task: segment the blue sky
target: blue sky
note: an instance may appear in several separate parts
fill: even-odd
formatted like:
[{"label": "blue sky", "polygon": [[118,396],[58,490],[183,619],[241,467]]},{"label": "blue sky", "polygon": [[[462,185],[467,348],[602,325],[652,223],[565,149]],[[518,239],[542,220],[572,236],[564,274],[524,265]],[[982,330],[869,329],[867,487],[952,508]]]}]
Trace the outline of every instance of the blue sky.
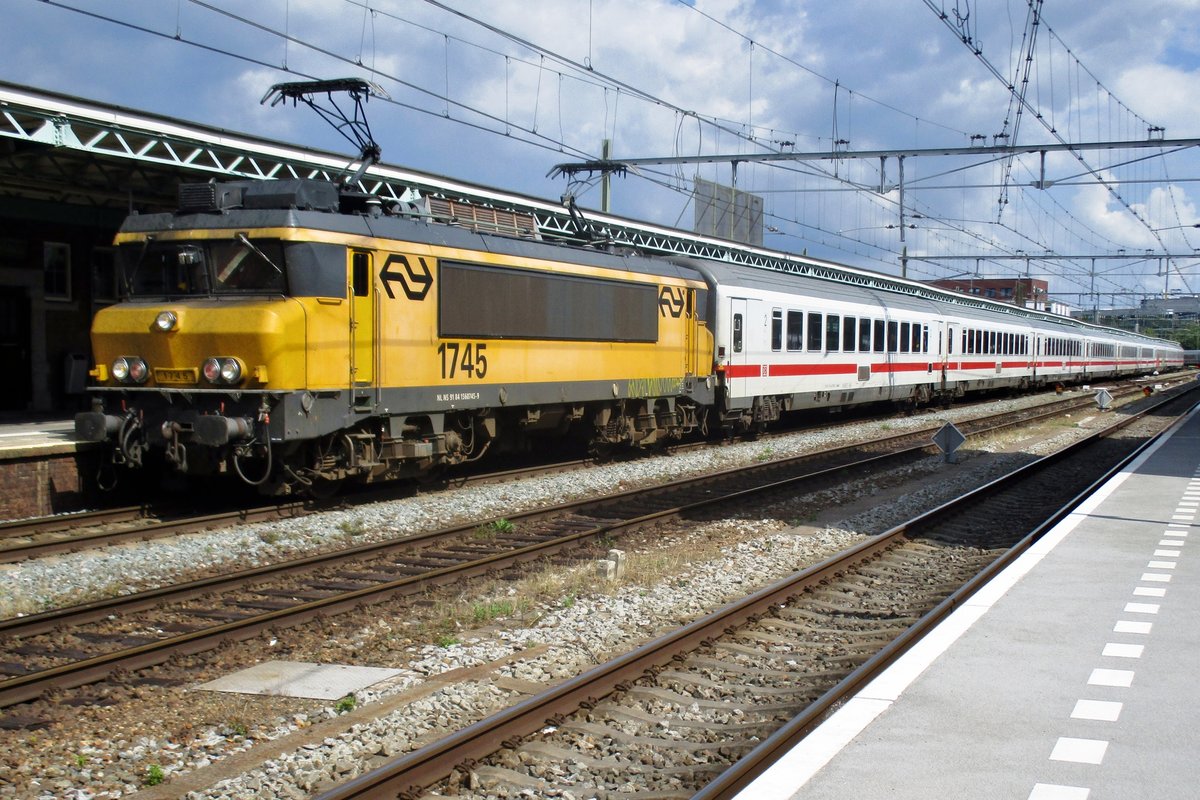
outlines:
[{"label": "blue sky", "polygon": [[[1030,106],[1017,118],[1004,84],[989,70],[1018,81],[1028,4],[1023,0],[793,0],[669,2],[665,0],[256,0],[6,0],[6,24],[0,31],[0,79],[351,155],[347,145],[305,108],[264,107],[258,102],[272,83],[304,77],[363,76],[379,82],[394,101],[370,101],[368,116],[386,162],[555,200],[567,184],[545,176],[555,163],[599,155],[601,139],[612,139],[617,158],[755,152],[791,141],[797,151],[824,151],[847,139],[850,150],[964,146],[1005,133],[1022,145],[1064,140],[1144,139],[1147,126],[1163,127],[1168,138],[1200,137],[1200,0],[1047,0],[1024,93]],[[1133,163],[1151,151],[1087,152],[1085,165],[1065,153],[1047,156],[1048,176],[1062,183],[1049,190],[1032,190],[1036,158],[976,166],[960,159],[906,159],[905,231],[912,277],[929,278],[973,270],[977,262],[935,258],[987,254],[1192,253],[1200,234],[1182,227],[1200,221],[1197,155],[1192,150]],[[898,193],[889,185],[881,195],[878,160],[740,167],[738,186],[763,194],[770,245],[895,274],[900,250]],[[1105,298],[1079,297],[1091,284],[1088,261],[1002,259],[978,264],[981,275],[1028,273],[1052,279],[1052,290],[1081,305],[1120,303],[1117,293],[1185,288],[1200,292],[1197,259],[1152,260],[1123,262],[1097,280]],[[691,177],[728,181],[728,167],[650,167],[614,186],[614,213],[668,225],[691,225]],[[966,14],[966,23],[951,30],[929,6]],[[583,206],[599,204],[598,189],[578,186]],[[894,184],[898,165],[890,160],[883,179]],[[958,39],[965,34],[983,54],[979,59]]]}]

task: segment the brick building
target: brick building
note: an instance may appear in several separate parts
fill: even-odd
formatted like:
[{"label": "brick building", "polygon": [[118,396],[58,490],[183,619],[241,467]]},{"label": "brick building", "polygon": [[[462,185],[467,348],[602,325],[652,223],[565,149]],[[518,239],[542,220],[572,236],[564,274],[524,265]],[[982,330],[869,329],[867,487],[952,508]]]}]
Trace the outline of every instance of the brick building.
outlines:
[{"label": "brick building", "polygon": [[964,278],[929,281],[932,286],[996,301],[1011,303],[1022,307],[1051,312],[1048,290],[1048,281],[1030,278],[1015,277],[1013,278]]}]

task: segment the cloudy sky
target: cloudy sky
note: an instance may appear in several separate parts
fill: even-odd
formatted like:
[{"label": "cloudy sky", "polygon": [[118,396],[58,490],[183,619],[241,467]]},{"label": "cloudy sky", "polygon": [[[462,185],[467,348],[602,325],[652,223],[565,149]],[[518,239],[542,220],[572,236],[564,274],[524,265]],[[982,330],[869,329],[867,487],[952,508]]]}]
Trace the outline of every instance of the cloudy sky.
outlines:
[{"label": "cloudy sky", "polygon": [[[360,76],[376,81],[389,96],[368,103],[369,120],[386,162],[556,201],[570,187],[585,208],[599,206],[599,187],[546,177],[554,164],[597,157],[606,138],[616,158],[946,148],[1200,138],[1200,0],[1045,0],[1034,27],[1028,0],[489,0],[5,0],[6,24],[0,31],[0,79],[351,155],[351,148],[307,109],[259,104],[268,87],[283,80]],[[1200,159],[1194,147],[1047,152],[1043,188],[1040,156],[906,157],[902,205],[897,158],[741,163],[737,185],[763,197],[767,246],[898,274],[903,247],[910,277],[922,279],[968,273],[1047,276],[1060,299],[1086,307],[1131,304],[1139,294],[1200,290],[1200,228]],[[687,229],[693,224],[693,177],[729,183],[729,164],[649,165],[614,183],[613,213]]]}]

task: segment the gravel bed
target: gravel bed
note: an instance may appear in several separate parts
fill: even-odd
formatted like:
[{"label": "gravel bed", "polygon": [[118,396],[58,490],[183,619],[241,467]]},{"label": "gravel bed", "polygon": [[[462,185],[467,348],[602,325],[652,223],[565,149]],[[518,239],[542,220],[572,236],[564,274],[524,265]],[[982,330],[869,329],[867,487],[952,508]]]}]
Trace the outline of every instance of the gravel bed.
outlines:
[{"label": "gravel bed", "polygon": [[[715,559],[674,571],[656,585],[621,584],[557,602],[446,647],[415,643],[407,649],[398,678],[355,695],[360,706],[408,691],[447,671],[491,663],[530,646],[543,645],[545,651],[496,670],[496,674],[542,685],[569,677],[664,630],[681,624],[759,586],[815,562],[1003,471],[1004,463],[1028,459],[1028,446],[1023,454],[981,454],[960,465],[945,465],[940,457],[925,459],[871,484],[848,484],[812,497],[793,497],[756,510],[753,518],[721,520],[648,539],[626,551],[632,564],[665,551],[689,551],[694,543],[723,542]],[[656,482],[844,443],[851,440],[978,414],[964,409],[737,444],[712,450],[600,467],[570,474],[428,495],[294,520],[68,555],[10,567],[4,574],[3,607],[30,611],[173,581],[193,567],[251,566],[347,540],[355,543],[475,518],[485,518],[610,490],[614,485]],[[8,730],[0,733],[10,757],[0,760],[0,797],[87,799],[125,797],[143,788],[152,764],[168,779],[223,760],[264,741],[281,738],[340,714],[330,706],[256,722],[250,731],[204,726],[185,740],[146,733],[110,741],[99,731],[86,744],[76,740],[53,741],[53,732],[34,749]],[[314,742],[187,798],[308,797],[334,780],[342,781],[373,767],[372,759],[408,751],[430,738],[458,729],[512,702],[518,696],[487,679],[446,685],[390,713]],[[378,619],[354,633],[348,647],[393,634],[394,621]],[[152,708],[139,723],[114,724],[113,731],[154,730]],[[821,510],[842,507],[854,513],[839,522],[820,522]],[[1025,399],[996,403],[999,410],[1036,401]],[[1055,439],[1075,438],[1079,432],[1068,426]],[[985,449],[1003,450],[999,441]]]}]

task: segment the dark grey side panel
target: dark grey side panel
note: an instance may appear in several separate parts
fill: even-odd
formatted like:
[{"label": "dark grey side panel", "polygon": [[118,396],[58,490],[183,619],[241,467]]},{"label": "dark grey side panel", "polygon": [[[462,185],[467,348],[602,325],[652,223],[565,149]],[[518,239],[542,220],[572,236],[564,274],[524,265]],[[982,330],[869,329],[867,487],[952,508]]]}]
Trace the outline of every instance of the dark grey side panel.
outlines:
[{"label": "dark grey side panel", "polygon": [[658,311],[656,286],[449,261],[440,261],[439,334],[442,338],[464,337],[477,338],[583,341],[655,342],[658,338]]}]

